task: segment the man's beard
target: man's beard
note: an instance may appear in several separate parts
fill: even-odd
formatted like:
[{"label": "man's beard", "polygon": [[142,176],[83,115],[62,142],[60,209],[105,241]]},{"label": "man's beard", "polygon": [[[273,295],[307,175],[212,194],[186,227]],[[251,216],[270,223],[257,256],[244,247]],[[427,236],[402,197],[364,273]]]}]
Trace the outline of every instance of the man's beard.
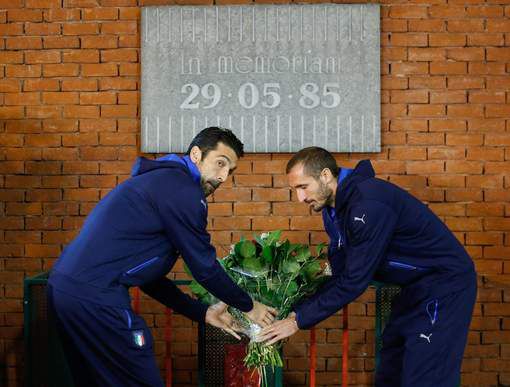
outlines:
[{"label": "man's beard", "polygon": [[319,182],[319,189],[317,195],[318,197],[314,204],[311,204],[311,207],[314,212],[319,212],[323,210],[326,206],[328,206],[332,205],[332,198],[333,190],[326,185]]},{"label": "man's beard", "polygon": [[210,195],[219,187],[220,183],[220,182],[215,179],[212,179],[206,180],[203,178],[201,178],[201,185],[203,190],[206,197]]}]

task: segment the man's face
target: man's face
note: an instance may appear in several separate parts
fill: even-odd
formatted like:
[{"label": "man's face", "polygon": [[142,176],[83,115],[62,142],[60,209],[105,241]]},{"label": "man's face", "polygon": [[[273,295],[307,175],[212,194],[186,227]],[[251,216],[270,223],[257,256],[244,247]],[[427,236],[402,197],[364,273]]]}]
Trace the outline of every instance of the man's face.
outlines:
[{"label": "man's face", "polygon": [[316,212],[320,212],[324,207],[332,205],[333,191],[326,183],[322,182],[320,178],[318,179],[305,173],[303,164],[296,164],[291,170],[287,176],[290,187],[296,190],[297,197],[300,202],[305,202]]},{"label": "man's face", "polygon": [[237,165],[238,157],[233,149],[220,142],[215,150],[210,150],[202,160],[202,153],[198,147],[194,147],[191,152],[190,156],[192,160],[197,166],[201,174],[201,183],[205,196],[211,195],[221,184],[225,182],[229,175],[236,169]]}]

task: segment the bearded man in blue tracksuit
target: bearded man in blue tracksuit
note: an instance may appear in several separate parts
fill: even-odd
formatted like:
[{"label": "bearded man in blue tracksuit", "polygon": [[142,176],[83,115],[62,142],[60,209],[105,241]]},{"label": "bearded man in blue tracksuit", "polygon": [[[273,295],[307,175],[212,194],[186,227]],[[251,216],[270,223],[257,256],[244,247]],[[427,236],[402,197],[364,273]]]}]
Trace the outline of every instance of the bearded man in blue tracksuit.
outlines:
[{"label": "bearded man in blue tracksuit", "polygon": [[144,320],[131,309],[128,288],[139,285],[145,293],[169,307],[195,321],[204,321],[234,334],[231,318],[224,304],[209,307],[183,294],[167,276],[180,254],[196,280],[220,300],[243,311],[248,318],[265,327],[273,320],[274,310],[254,301],[230,279],[217,260],[215,249],[210,243],[210,237],[206,230],[208,209],[206,199],[236,169],[237,159],[243,155],[243,145],[230,130],[213,127],[202,130],[193,140],[185,157],[169,155],[156,160],[139,158],[132,171],[132,177],[118,186],[99,202],[87,218],[80,233],[64,251],[52,269],[48,284],[48,303],[61,337],[76,386],[164,386],[154,357],[152,336]]},{"label": "bearded man in blue tracksuit", "polygon": [[322,211],[325,228],[330,239],[328,255],[333,276],[315,295],[294,307],[295,313],[263,330],[260,339],[272,343],[293,334],[300,329],[307,329],[330,316],[362,294],[372,280],[401,285],[403,290],[393,304],[390,319],[384,330],[380,364],[376,372],[375,385],[389,387],[455,387],[459,385],[461,364],[476,296],[477,282],[473,262],[459,242],[439,218],[422,203],[405,191],[390,183],[374,177],[374,171],[369,161],[362,161],[352,170],[344,168],[338,170],[334,157],[323,148],[312,147],[301,150],[287,163],[288,184],[295,190],[299,201],[309,204],[314,211]]}]

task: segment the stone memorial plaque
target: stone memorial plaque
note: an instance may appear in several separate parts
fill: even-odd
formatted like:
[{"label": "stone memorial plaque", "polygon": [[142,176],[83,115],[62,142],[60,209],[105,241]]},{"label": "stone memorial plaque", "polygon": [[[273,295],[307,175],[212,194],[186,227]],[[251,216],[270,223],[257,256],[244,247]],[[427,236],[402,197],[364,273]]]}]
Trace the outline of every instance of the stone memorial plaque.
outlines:
[{"label": "stone memorial plaque", "polygon": [[379,5],[339,5],[335,4],[303,5],[284,5],[143,7],[142,12],[141,32],[142,46],[141,123],[143,152],[184,152],[197,131],[209,126],[220,126],[232,129],[243,142],[247,152],[294,152],[306,146],[317,145],[334,152],[380,152],[380,60]]}]

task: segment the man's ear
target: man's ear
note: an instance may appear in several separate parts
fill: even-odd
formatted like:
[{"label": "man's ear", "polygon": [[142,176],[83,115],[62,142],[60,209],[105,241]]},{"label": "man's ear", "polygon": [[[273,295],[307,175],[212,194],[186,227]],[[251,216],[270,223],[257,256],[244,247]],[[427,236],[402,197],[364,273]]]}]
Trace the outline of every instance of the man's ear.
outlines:
[{"label": "man's ear", "polygon": [[201,161],[202,157],[202,152],[199,147],[195,145],[196,146],[193,146],[190,152],[190,158],[194,164],[198,164]]},{"label": "man's ear", "polygon": [[334,177],[330,169],[328,168],[324,168],[321,172],[320,177],[319,177],[321,182],[326,185],[330,183]]}]

